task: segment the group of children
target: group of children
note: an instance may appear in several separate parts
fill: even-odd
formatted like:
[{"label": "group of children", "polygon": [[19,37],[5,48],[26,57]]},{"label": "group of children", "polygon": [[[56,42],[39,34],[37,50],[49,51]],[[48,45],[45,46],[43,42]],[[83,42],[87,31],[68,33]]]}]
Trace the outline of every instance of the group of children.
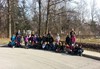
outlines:
[{"label": "group of children", "polygon": [[14,48],[16,46],[17,47],[21,47],[21,37],[22,39],[21,35],[17,35],[13,34],[11,38],[11,40],[8,45],[9,46]]},{"label": "group of children", "polygon": [[[11,39],[11,41],[8,45],[8,46],[13,47],[17,46],[15,47],[21,47],[22,46],[21,43],[23,43],[24,40],[24,47],[27,48],[33,48],[47,50],[58,52],[64,52],[66,47],[67,49],[67,51],[72,52],[76,53],[74,54],[79,54],[79,52],[76,52],[81,50],[81,54],[83,51],[83,49],[77,45],[75,45],[76,40],[75,33],[73,30],[69,33],[71,34],[67,36],[66,39],[65,43],[66,43],[65,45],[63,41],[62,43],[60,40],[60,37],[58,33],[55,40],[50,32],[47,34],[43,36],[42,37],[37,35],[38,34],[30,34],[32,35],[28,34],[22,37],[20,33],[16,33],[18,34],[12,36]],[[68,50],[69,49],[71,50]]]}]

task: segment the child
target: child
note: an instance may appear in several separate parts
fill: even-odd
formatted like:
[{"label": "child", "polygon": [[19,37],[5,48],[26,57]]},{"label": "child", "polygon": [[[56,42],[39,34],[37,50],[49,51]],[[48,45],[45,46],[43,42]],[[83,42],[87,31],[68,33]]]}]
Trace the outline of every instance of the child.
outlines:
[{"label": "child", "polygon": [[42,43],[47,42],[47,38],[45,34],[42,38]]},{"label": "child", "polygon": [[46,50],[44,49],[46,49],[46,45],[47,43],[45,41],[42,45],[42,49]]},{"label": "child", "polygon": [[21,41],[21,45],[24,45],[24,39],[22,35]]},{"label": "child", "polygon": [[34,40],[32,39],[34,39],[34,35],[32,34],[30,38],[31,40],[31,46],[35,45],[34,44]]},{"label": "child", "polygon": [[19,48],[21,40],[21,35],[17,35],[16,39],[16,43]]},{"label": "child", "polygon": [[82,47],[82,46],[81,44],[78,48],[78,55],[81,56],[82,56],[82,54],[84,51]]},{"label": "child", "polygon": [[68,45],[69,44],[67,44],[64,50],[66,54],[67,53],[72,54],[73,47]]},{"label": "child", "polygon": [[35,34],[33,38],[34,43],[37,43],[37,36]]},{"label": "child", "polygon": [[82,45],[77,46],[79,45],[77,43],[74,50],[73,49],[74,54],[81,56],[83,55],[81,54],[85,51],[82,49]]},{"label": "child", "polygon": [[14,48],[16,44],[15,42],[16,38],[17,37],[13,34],[12,38],[11,36],[11,42],[7,45],[13,47]]},{"label": "child", "polygon": [[29,39],[28,35],[24,37],[25,47],[28,48],[28,43]]},{"label": "child", "polygon": [[56,52],[62,52],[63,50],[63,45],[61,41],[58,46],[57,44],[57,47]]},{"label": "child", "polygon": [[57,34],[56,39],[56,44],[59,44],[60,40],[60,38],[59,34]]}]

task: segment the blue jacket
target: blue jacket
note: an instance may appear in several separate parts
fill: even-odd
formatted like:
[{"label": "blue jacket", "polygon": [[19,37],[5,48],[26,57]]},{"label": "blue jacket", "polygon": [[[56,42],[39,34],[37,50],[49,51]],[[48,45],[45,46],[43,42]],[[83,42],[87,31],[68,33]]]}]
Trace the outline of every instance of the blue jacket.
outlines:
[{"label": "blue jacket", "polygon": [[16,40],[16,36],[12,36],[11,39],[12,42]]}]

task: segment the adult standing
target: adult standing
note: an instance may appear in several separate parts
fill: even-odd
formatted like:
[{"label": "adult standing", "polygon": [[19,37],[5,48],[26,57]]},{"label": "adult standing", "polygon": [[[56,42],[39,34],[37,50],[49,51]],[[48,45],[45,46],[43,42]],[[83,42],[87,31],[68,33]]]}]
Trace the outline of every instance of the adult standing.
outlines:
[{"label": "adult standing", "polygon": [[65,39],[66,43],[67,44],[70,46],[71,46],[71,38],[69,34],[67,32],[66,41]]},{"label": "adult standing", "polygon": [[51,44],[53,44],[54,40],[52,35],[50,31],[47,35],[47,41]]},{"label": "adult standing", "polygon": [[72,28],[71,32],[70,30],[70,35],[71,37],[75,35],[76,35],[75,32],[76,31]]},{"label": "adult standing", "polygon": [[53,35],[52,37],[51,33],[50,31],[47,35],[47,41],[49,44],[50,45],[49,50],[53,50],[54,48],[53,41],[54,43]]},{"label": "adult standing", "polygon": [[76,35],[74,29],[72,29],[70,33],[71,42],[71,46],[74,46],[76,42]]}]

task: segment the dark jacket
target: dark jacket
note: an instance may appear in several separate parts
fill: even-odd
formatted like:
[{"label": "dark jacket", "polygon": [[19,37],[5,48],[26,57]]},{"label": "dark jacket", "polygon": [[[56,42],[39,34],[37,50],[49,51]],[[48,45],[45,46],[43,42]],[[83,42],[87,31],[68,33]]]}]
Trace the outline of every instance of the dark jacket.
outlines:
[{"label": "dark jacket", "polygon": [[71,39],[68,34],[66,38],[66,43],[69,45],[71,45]]}]

